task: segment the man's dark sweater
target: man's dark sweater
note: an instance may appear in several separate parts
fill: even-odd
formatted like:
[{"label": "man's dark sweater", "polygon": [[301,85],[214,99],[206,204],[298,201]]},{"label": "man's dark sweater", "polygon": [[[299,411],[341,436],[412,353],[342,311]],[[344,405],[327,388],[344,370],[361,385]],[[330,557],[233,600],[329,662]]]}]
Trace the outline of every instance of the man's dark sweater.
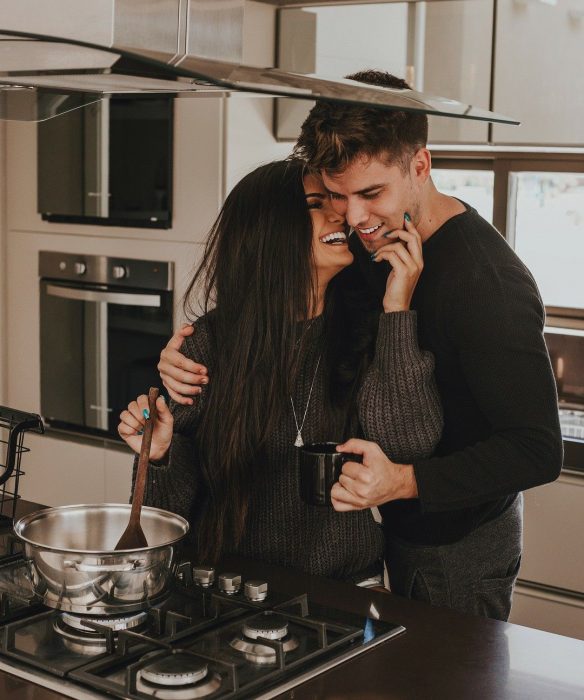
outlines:
[{"label": "man's dark sweater", "polygon": [[[387,533],[415,544],[439,545],[457,541],[481,524],[501,514],[519,491],[556,479],[562,464],[562,443],[558,417],[556,387],[543,335],[544,309],[533,277],[501,235],[471,208],[447,221],[423,245],[424,269],[414,294],[412,308],[418,311],[418,335],[421,348],[432,352],[435,358],[435,374],[444,412],[444,431],[433,457],[413,461],[420,500],[396,501],[380,507]],[[369,263],[361,253],[362,264],[378,295],[383,295],[388,267]]]}]

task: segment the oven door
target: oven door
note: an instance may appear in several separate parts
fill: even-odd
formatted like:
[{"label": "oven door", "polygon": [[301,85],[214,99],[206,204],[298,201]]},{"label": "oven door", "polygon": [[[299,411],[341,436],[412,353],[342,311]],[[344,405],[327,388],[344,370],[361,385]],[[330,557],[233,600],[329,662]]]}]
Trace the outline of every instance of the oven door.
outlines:
[{"label": "oven door", "polygon": [[120,440],[116,428],[120,413],[133,398],[160,384],[157,368],[159,354],[172,332],[172,292],[122,288],[100,285],[64,283],[60,281],[42,279],[40,285],[41,335],[41,411],[48,424],[56,428]]}]

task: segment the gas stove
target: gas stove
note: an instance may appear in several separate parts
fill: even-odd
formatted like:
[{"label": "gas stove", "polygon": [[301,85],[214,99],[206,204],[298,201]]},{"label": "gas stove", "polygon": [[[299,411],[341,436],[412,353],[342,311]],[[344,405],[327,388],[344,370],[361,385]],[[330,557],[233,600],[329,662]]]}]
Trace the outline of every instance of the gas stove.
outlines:
[{"label": "gas stove", "polygon": [[237,572],[224,572],[217,576],[214,570],[184,562],[178,568],[170,591],[162,600],[146,601],[143,611],[106,616],[80,615],[43,606],[31,590],[28,565],[22,555],[20,544],[10,532],[0,534],[0,669],[79,700],[114,697],[136,700],[190,700],[196,698],[271,698],[405,631],[402,626],[381,621],[373,609],[367,618],[316,603],[305,593],[291,597],[272,590],[267,581],[243,580]]}]

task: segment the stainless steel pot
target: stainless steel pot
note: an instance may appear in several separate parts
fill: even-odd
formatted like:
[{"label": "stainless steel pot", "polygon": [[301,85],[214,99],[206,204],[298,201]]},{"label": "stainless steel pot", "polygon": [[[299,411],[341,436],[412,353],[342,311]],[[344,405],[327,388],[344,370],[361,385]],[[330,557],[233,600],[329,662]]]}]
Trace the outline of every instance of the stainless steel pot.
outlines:
[{"label": "stainless steel pot", "polygon": [[156,602],[164,593],[174,573],[178,560],[180,544],[190,528],[185,519],[172,513],[152,507],[142,507],[141,524],[149,545],[145,548],[115,551],[115,547],[129,520],[131,506],[123,504],[67,505],[48,509],[22,517],[14,526],[15,533],[24,542],[25,556],[28,561],[33,588],[47,606],[81,614],[106,615],[136,611]]}]

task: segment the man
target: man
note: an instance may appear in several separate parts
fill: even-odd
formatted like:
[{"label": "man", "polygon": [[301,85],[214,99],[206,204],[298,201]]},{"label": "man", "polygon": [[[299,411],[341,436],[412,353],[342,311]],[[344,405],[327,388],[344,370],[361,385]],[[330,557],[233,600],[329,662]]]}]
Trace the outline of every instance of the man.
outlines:
[{"label": "man", "polygon": [[[427,117],[421,114],[318,102],[305,122],[295,152],[320,174],[339,213],[344,214],[364,246],[352,246],[377,298],[381,298],[389,277],[387,263],[399,264],[401,246],[411,244],[411,227],[417,229],[423,241],[424,269],[413,295],[411,308],[417,311],[420,347],[434,353],[437,383],[444,409],[444,433],[433,457],[405,466],[384,444],[351,439],[339,449],[363,454],[363,464],[347,463],[331,494],[336,510],[355,510],[379,505],[387,543],[386,559],[393,593],[505,621],[510,613],[511,597],[521,558],[522,501],[520,491],[556,479],[562,466],[562,445],[554,380],[543,336],[544,309],[533,278],[498,232],[467,205],[436,190],[431,178],[431,156],[427,148]],[[349,76],[353,80],[394,88],[408,88],[406,83],[386,73],[370,71]],[[175,360],[182,337],[174,336],[159,367],[164,377]]]}]

